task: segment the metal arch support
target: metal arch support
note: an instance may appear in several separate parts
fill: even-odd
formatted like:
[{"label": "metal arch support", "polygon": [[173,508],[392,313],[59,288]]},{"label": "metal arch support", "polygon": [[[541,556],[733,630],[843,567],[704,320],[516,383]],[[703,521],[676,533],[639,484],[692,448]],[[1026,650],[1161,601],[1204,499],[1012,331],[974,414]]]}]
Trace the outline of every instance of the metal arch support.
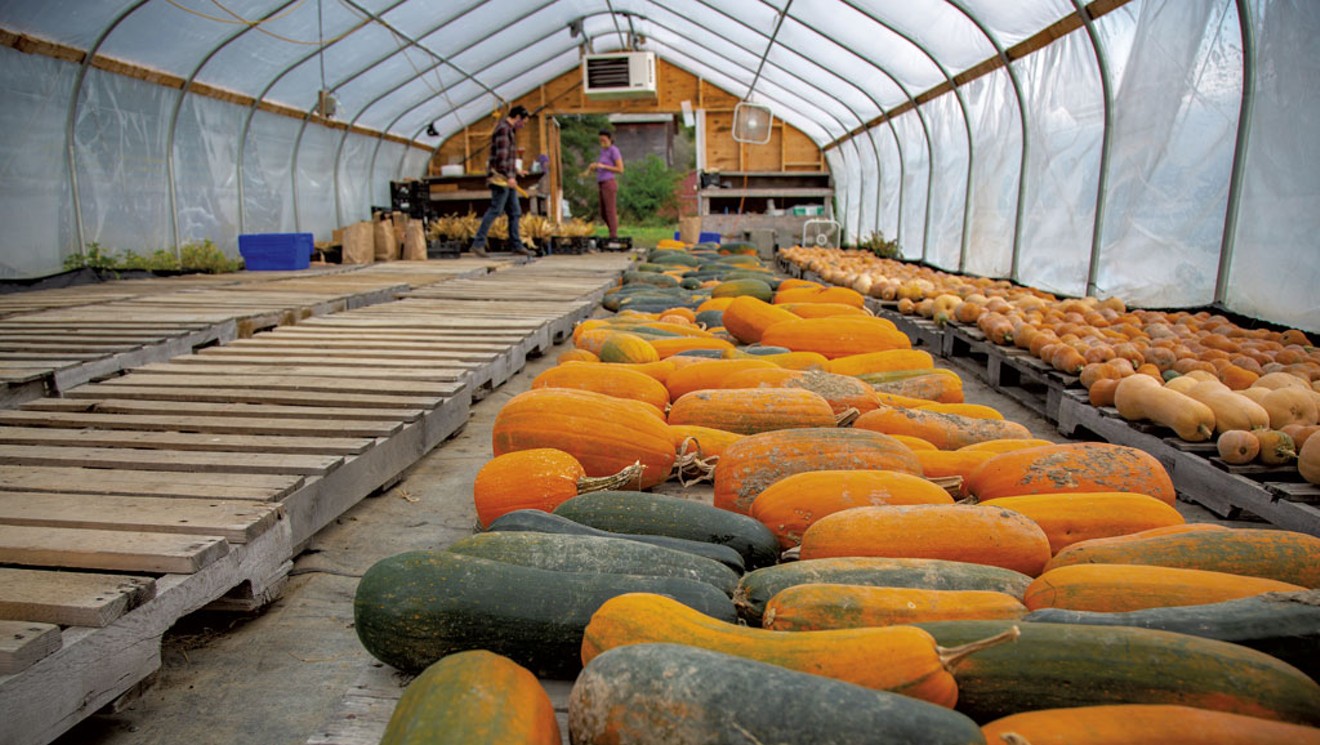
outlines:
[{"label": "metal arch support", "polygon": [[994,47],[1008,74],[1018,103],[1020,125],[1022,136],[1017,199],[1015,207],[1015,216],[1010,273],[1010,279],[1017,281],[1021,240],[1026,178],[1029,149],[1029,129],[1024,95],[1016,71],[1001,44],[989,31],[979,19],[962,6],[962,0],[944,0],[953,7],[978,28],[990,44]]},{"label": "metal arch support", "polygon": [[[202,70],[214,56],[231,43],[256,28],[256,24],[242,28],[211,49],[194,68],[185,81],[175,102],[169,123],[166,147],[166,162],[167,170],[170,219],[176,257],[180,256],[180,246],[181,240],[178,219],[174,149],[177,125],[182,106],[189,90]],[[298,0],[285,0],[282,4],[274,8],[261,19],[263,21],[283,11]],[[241,158],[237,164],[238,183],[242,182],[242,163]],[[238,207],[241,212],[241,199]]]},{"label": "metal arch support", "polygon": [[[502,98],[478,79],[452,63],[451,59],[472,46],[472,43],[458,52],[449,53],[448,58],[436,53],[412,37],[402,32],[354,0],[340,0],[384,28],[438,61],[420,74],[423,74],[442,65],[448,65],[462,76],[473,81],[503,103]],[[336,220],[343,224],[343,216],[340,183],[340,163],[344,145],[353,125],[367,108],[363,107],[355,116],[342,136],[336,149],[333,165],[334,197]],[[393,50],[333,85],[335,89],[344,86],[396,55],[401,50]],[[418,38],[424,38],[454,23],[479,6],[473,6],[425,32]],[[553,0],[534,7],[511,22],[516,23],[552,4]],[[372,103],[381,99],[379,95]],[[308,119],[304,117],[304,128]]]},{"label": "metal arch support", "polygon": [[[973,185],[972,175],[975,162],[975,147],[967,108],[959,86],[955,85],[947,69],[928,49],[907,34],[896,29],[887,22],[858,7],[850,0],[842,0],[845,4],[870,18],[875,22],[909,42],[932,62],[944,77],[951,88],[962,112],[964,125],[968,146],[968,159],[965,189],[965,197],[960,244],[959,272],[964,271],[967,257]],[[926,218],[926,229],[929,229],[930,200],[928,194]],[[933,156],[931,162],[931,177],[928,181],[928,186],[933,180]]]},{"label": "metal arch support", "polygon": [[1096,280],[1099,268],[1101,242],[1107,195],[1108,172],[1112,141],[1112,121],[1113,117],[1112,90],[1109,78],[1107,59],[1102,45],[1095,30],[1093,22],[1083,3],[1083,0],[1071,0],[1084,26],[1093,49],[1099,74],[1101,79],[1104,107],[1104,124],[1097,190],[1096,205],[1096,213],[1093,224],[1092,243],[1085,290],[1087,296],[1096,295]]},{"label": "metal arch support", "polygon": [[[888,78],[910,98],[910,94],[902,84],[882,66],[875,64],[858,54],[848,46],[828,39],[828,37],[813,25],[802,19],[794,17],[794,21],[818,36],[828,40],[840,49],[851,55],[865,64],[878,70]],[[901,187],[901,181],[905,167],[902,161],[903,149],[892,123],[888,123],[900,156],[899,224],[901,232],[903,194]],[[887,110],[870,91],[849,81],[851,85],[869,99],[882,114],[887,114]],[[879,149],[869,131],[868,136],[877,167],[877,176],[881,172],[882,164]],[[881,193],[880,182],[876,184],[876,227],[878,227],[881,201]],[[861,229],[860,224],[861,218],[859,204],[859,240]],[[862,193],[859,189],[859,203]]]},{"label": "metal arch support", "polygon": [[1225,305],[1232,265],[1241,200],[1246,160],[1254,114],[1256,91],[1255,71],[1256,65],[1256,48],[1254,23],[1248,0],[1236,0],[1243,47],[1243,85],[1234,155],[1230,176],[1229,189],[1214,295],[1214,303]]},{"label": "metal arch support", "polygon": [[[758,81],[767,61],[770,49],[773,45],[775,36],[766,34],[759,30],[745,24],[737,19],[730,16],[722,10],[711,6],[706,0],[697,0],[700,4],[740,25],[750,30],[757,35],[769,40],[770,45],[761,57],[757,68],[754,72],[753,85]],[[819,63],[794,50],[785,47],[786,50],[800,57],[823,71],[839,80],[870,98],[868,94],[858,86],[840,75],[819,64]],[[852,107],[842,103],[838,98],[832,99],[839,103],[852,114],[859,124],[863,124],[866,121]],[[779,17],[778,22],[775,27],[774,33],[777,34],[782,22],[787,16],[787,11],[791,4],[790,0]],[[790,71],[784,69],[778,65],[774,65],[775,69],[782,71],[788,77],[792,79],[803,80],[801,78]],[[843,126],[843,122],[839,118],[834,116],[821,107],[821,111],[825,113],[833,119],[840,125],[843,131],[847,131],[847,127]],[[655,23],[668,30],[675,31],[671,27],[648,18],[648,22]],[[750,54],[755,54],[755,52],[740,45],[734,45]],[[860,203],[861,195],[859,189],[858,196],[859,205],[858,203],[859,226],[860,228]],[[874,142],[872,143],[878,167],[878,149],[875,149]],[[853,146],[860,158],[860,149],[854,142]],[[762,4],[774,8],[777,12],[779,9],[762,0]],[[681,13],[664,8],[678,14],[681,18]],[[751,91],[751,86],[749,86],[749,95]],[[743,65],[737,65],[745,69]],[[845,212],[847,212],[846,205],[845,206]],[[802,82],[806,85],[806,81]]]},{"label": "metal arch support", "polygon": [[77,175],[75,136],[76,117],[82,86],[89,68],[97,52],[107,38],[126,18],[150,0],[138,0],[130,7],[125,9],[110,22],[100,33],[90,48],[86,51],[73,85],[67,110],[65,135],[67,162],[69,173],[77,239],[77,252],[82,255],[85,250],[85,227],[83,219]]},{"label": "metal arch support", "polygon": [[[406,79],[378,95],[359,109],[352,119],[340,140],[335,157],[335,171],[337,180],[344,146],[351,131],[361,117],[377,103],[411,82],[412,79]],[[422,70],[419,74],[424,74],[447,64],[484,88],[480,80],[455,67],[451,63],[428,50],[428,54],[440,60]],[[342,86],[371,70],[395,54],[398,50],[381,58],[339,83],[336,87]],[[427,30],[418,38],[424,38],[446,27],[466,15],[467,11]],[[550,0],[533,8],[517,18],[513,19],[512,23],[517,23],[553,4],[557,0]],[[336,183],[336,217],[342,225],[344,221],[338,185]],[[461,54],[480,42],[477,40],[448,55],[451,58]],[[498,100],[504,101],[493,89],[485,89]],[[375,157],[373,152],[372,165],[373,170]],[[382,140],[383,136],[377,139],[377,145]],[[381,135],[389,133],[387,128]]]}]

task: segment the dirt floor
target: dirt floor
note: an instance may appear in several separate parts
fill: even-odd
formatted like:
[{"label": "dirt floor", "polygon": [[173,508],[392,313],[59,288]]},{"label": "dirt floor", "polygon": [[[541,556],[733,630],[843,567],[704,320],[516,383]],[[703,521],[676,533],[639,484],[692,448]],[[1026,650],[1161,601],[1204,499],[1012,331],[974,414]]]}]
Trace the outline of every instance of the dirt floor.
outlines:
[{"label": "dirt floor", "polygon": [[[302,745],[330,717],[348,689],[373,660],[361,647],[352,627],[352,601],[358,577],[379,559],[408,550],[441,548],[473,532],[476,519],[471,497],[475,474],[491,456],[491,430],[495,414],[510,397],[529,388],[531,380],[567,348],[565,344],[534,360],[519,374],[475,406],[466,428],[418,462],[390,490],[364,500],[316,536],[296,561],[283,597],[259,613],[247,616],[201,612],[181,620],[164,638],[161,670],[134,694],[124,697],[114,711],[90,717],[56,742],[60,745],[164,745],[248,742],[257,744]],[[1049,422],[963,372],[966,400],[998,407],[1009,419],[1026,424],[1038,438],[1064,441]],[[1214,520],[1205,510],[1179,502],[1179,509],[1192,521]],[[686,496],[710,499],[709,488]],[[552,690],[552,698],[562,697],[565,686]],[[665,491],[678,491],[677,484],[667,484]]]}]

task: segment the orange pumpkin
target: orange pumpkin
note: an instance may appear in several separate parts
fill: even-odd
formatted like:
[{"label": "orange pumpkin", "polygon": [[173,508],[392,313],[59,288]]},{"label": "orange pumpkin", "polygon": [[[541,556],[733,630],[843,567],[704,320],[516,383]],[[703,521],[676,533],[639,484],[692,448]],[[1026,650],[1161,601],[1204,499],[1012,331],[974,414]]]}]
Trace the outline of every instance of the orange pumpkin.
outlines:
[{"label": "orange pumpkin", "polygon": [[1023,601],[1029,609],[1053,608],[1100,612],[1124,612],[1154,608],[1212,604],[1272,592],[1300,592],[1309,588],[1280,581],[1221,572],[1171,567],[1112,564],[1080,564],[1055,568],[1041,574],[1027,589]]},{"label": "orange pumpkin", "polygon": [[723,381],[733,373],[748,369],[759,368],[777,369],[772,363],[754,358],[742,358],[722,360],[705,360],[695,363],[687,364],[673,372],[668,378],[666,384],[669,391],[671,401],[675,401],[682,396],[693,391],[724,388]]},{"label": "orange pumpkin", "polygon": [[684,394],[672,404],[668,420],[671,425],[687,425],[702,426],[747,435],[791,428],[830,427],[836,424],[835,415],[828,401],[813,392],[795,388],[771,389],[749,388],[697,390]]},{"label": "orange pumpkin", "polygon": [[503,454],[487,462],[476,475],[474,486],[474,499],[478,520],[483,529],[500,516],[519,509],[536,509],[551,512],[560,504],[580,494],[598,490],[626,488],[630,482],[636,483],[641,471],[639,466],[628,466],[616,474],[600,478],[589,478],[584,468],[571,454],[552,448],[536,448]]},{"label": "orange pumpkin", "polygon": [[904,434],[918,437],[932,443],[941,450],[953,450],[983,441],[1017,438],[1030,439],[1032,434],[1024,425],[1004,420],[985,419],[933,412],[926,409],[911,409],[882,406],[860,416],[854,423],[854,428],[867,429],[887,434]]},{"label": "orange pumpkin", "polygon": [[669,401],[669,393],[665,386],[653,378],[638,371],[613,365],[599,364],[580,364],[576,365],[561,365],[547,369],[533,379],[531,388],[569,388],[592,391],[614,397],[640,401],[654,406],[663,413]]},{"label": "orange pumpkin", "polygon": [[905,370],[934,369],[933,357],[925,350],[907,349],[888,350],[862,353],[831,359],[824,368],[829,372],[844,375],[857,375]]},{"label": "orange pumpkin", "polygon": [[775,323],[794,320],[798,317],[788,311],[749,295],[736,297],[723,312],[723,323],[727,331],[744,344],[751,344],[759,342],[765,330]]},{"label": "orange pumpkin", "polygon": [[1023,514],[1042,527],[1050,541],[1051,552],[1056,554],[1067,546],[1086,540],[1132,534],[1159,527],[1181,525],[1186,521],[1175,508],[1147,495],[1122,492],[1099,492],[1093,493],[1043,494],[1004,497],[980,502],[986,505],[997,506]]},{"label": "orange pumpkin", "polygon": [[1271,720],[1248,715],[1172,704],[1116,704],[1028,711],[997,719],[984,725],[981,729],[988,743],[1023,742],[1033,745],[1114,745],[1118,743],[1178,743],[1182,745],[1258,745],[1262,743],[1287,743],[1291,745],[1320,745],[1320,728]]},{"label": "orange pumpkin", "polygon": [[794,351],[815,351],[831,359],[862,353],[892,349],[907,349],[911,347],[911,340],[886,319],[875,317],[836,316],[832,317],[786,321],[775,324],[765,331],[761,340],[766,345],[785,347]]}]

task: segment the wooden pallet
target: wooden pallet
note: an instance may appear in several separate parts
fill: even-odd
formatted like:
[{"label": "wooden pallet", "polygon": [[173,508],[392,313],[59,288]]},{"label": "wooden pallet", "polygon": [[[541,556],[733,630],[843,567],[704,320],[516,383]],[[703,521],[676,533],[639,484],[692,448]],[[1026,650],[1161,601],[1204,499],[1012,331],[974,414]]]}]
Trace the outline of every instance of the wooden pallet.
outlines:
[{"label": "wooden pallet", "polygon": [[[1172,437],[1171,432],[1147,425],[1134,426],[1121,418],[1113,408],[1097,408],[1088,403],[1084,393],[1070,391],[1064,395],[1060,409],[1059,430],[1069,436],[1090,433],[1110,442],[1139,448],[1156,457],[1167,468],[1181,499],[1201,505],[1223,519],[1241,519],[1246,512],[1281,528],[1320,536],[1320,489],[1310,484],[1273,480],[1273,474],[1253,474],[1249,468],[1235,472],[1213,463],[1205,446],[1190,446]],[[1263,475],[1272,480],[1255,480],[1251,475]]]},{"label": "wooden pallet", "polygon": [[[538,268],[539,280],[510,274],[510,284],[525,294],[539,285],[538,301],[521,303],[484,262],[457,272],[405,266],[266,281],[265,288],[295,282],[267,300],[295,295],[318,316],[140,367],[0,412],[0,584],[0,621],[12,635],[0,648],[0,719],[6,723],[3,743],[45,743],[136,684],[160,665],[160,636],[182,616],[203,607],[254,608],[278,596],[299,547],[362,498],[390,482],[430,449],[459,430],[467,420],[475,381],[497,386],[522,367],[527,355],[549,347],[552,327],[568,330],[591,310],[613,275],[547,282],[556,272]],[[376,289],[416,288],[453,281],[482,280],[485,299],[413,298],[389,303],[369,302]],[[154,303],[164,319],[203,312],[187,305],[194,299]],[[359,307],[331,312],[326,296],[365,298]],[[205,305],[251,308],[206,294]],[[335,283],[331,294],[315,286],[322,281]]]}]

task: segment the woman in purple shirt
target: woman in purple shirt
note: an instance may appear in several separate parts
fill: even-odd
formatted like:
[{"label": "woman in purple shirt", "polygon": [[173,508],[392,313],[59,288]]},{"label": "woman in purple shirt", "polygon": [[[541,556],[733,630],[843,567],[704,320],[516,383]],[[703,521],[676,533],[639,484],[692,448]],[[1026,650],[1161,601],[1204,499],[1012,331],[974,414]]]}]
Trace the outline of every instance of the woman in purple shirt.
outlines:
[{"label": "woman in purple shirt", "polygon": [[601,151],[597,161],[590,164],[587,169],[596,173],[601,214],[608,227],[610,239],[616,239],[618,235],[618,222],[616,202],[618,187],[616,175],[624,172],[624,162],[620,151],[613,143],[612,134],[606,131],[600,131],[599,136]]}]

